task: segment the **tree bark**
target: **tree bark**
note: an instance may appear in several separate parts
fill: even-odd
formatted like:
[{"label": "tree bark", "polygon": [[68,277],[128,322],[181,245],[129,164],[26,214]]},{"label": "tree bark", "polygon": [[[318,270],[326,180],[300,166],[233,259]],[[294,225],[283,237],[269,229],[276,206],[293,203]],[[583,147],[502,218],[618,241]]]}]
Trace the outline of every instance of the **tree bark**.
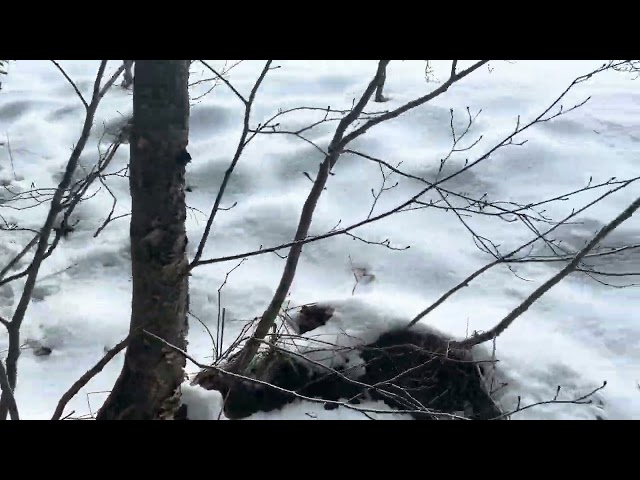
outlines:
[{"label": "tree bark", "polygon": [[184,175],[187,155],[189,109],[188,86],[189,60],[137,60],[135,64],[133,121],[130,143],[130,188],[132,200],[132,214],[130,227],[133,289],[130,332],[140,330],[131,340],[126,352],[124,366],[109,397],[97,415],[97,419],[172,419],[180,403],[180,386],[184,378],[185,359],[174,351],[141,331],[147,330],[182,350],[186,350],[188,298],[188,277],[183,274],[188,265],[186,253],[187,238],[185,226],[186,212]]},{"label": "tree bark", "polygon": [[132,69],[134,61],[132,60],[123,60],[124,64],[123,80],[121,86],[125,89],[129,89],[133,84],[133,78]]},{"label": "tree bark", "polygon": [[379,82],[376,88],[374,100],[376,102],[386,102],[387,98],[383,96],[383,90],[385,85],[386,79],[386,70],[387,66],[385,64],[384,69]]}]

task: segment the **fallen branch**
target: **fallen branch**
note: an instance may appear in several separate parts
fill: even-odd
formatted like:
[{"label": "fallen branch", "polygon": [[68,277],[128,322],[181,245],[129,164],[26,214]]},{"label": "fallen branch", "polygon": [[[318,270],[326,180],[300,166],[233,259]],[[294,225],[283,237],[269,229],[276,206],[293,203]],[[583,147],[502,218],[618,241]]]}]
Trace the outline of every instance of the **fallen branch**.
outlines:
[{"label": "fallen branch", "polygon": [[592,400],[588,399],[596,393],[606,387],[607,383],[605,380],[602,385],[594,389],[586,394],[571,400],[559,400],[557,399],[560,389],[559,385],[555,398],[551,400],[538,402],[522,407],[520,407],[520,397],[518,397],[518,406],[513,410],[491,420],[498,420],[509,417],[514,414],[537,406],[551,404],[570,404],[587,405],[592,404]]},{"label": "fallen branch", "polygon": [[369,413],[392,414],[414,413],[425,414],[430,414],[450,419],[463,420],[469,420],[464,417],[441,412],[425,410],[393,410],[371,409],[358,407],[344,402],[314,398],[299,394],[293,391],[263,381],[225,370],[217,366],[207,365],[201,363],[196,360],[187,353],[158,336],[143,329],[144,333],[157,340],[181,355],[188,360],[200,368],[206,370],[214,370],[219,373],[244,381],[264,386],[270,389],[291,395],[299,399],[315,403],[320,403],[324,405],[330,405],[341,406],[361,413],[365,412]]}]

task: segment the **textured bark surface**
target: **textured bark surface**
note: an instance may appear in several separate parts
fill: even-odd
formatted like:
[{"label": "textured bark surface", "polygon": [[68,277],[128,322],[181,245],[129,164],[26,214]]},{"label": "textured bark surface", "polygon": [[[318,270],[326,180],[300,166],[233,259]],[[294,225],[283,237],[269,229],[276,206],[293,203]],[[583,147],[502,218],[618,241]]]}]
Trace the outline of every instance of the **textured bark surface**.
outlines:
[{"label": "textured bark surface", "polygon": [[386,79],[386,65],[383,73],[376,89],[374,101],[377,102],[384,102],[388,100],[383,96],[383,90],[385,85]]},{"label": "textured bark surface", "polygon": [[[135,62],[134,93],[134,110],[130,144],[130,187],[132,199],[132,214],[130,227],[133,289],[130,331],[147,330],[179,348],[186,350],[188,295],[188,277],[181,274],[188,265],[186,253],[185,157],[188,140],[189,101],[188,96],[188,60],[140,60]],[[180,386],[184,377],[185,358],[148,336],[140,334],[133,337],[126,352],[123,369],[109,397],[98,414],[98,419],[171,419],[179,406]]]}]

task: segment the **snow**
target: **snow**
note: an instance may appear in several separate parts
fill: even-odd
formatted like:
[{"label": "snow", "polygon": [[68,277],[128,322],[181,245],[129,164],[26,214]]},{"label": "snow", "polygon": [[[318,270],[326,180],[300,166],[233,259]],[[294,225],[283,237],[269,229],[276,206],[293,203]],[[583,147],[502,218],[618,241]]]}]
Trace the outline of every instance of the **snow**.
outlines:
[{"label": "snow", "polygon": [[[247,418],[253,420],[285,420],[296,419],[319,420],[366,420],[372,418],[378,420],[406,420],[411,418],[407,415],[396,413],[382,401],[363,401],[357,405],[358,411],[340,406],[336,409],[326,410],[323,402],[315,402],[300,400],[296,400],[282,409],[269,412],[259,412]],[[221,411],[223,400],[222,395],[216,391],[209,391],[185,382],[182,387],[182,403],[187,405],[189,420],[227,420],[226,416]]]},{"label": "snow", "polygon": [[[546,405],[521,412],[513,418],[573,419],[594,418],[594,412],[607,419],[640,419],[640,324],[637,317],[638,289],[604,287],[583,276],[574,274],[546,294],[497,339],[500,374],[509,382],[501,398],[506,407],[551,399],[562,384],[561,399],[583,394],[607,381],[594,406]],[[92,237],[110,210],[111,198],[104,190],[80,205],[72,219],[80,222],[44,265],[22,329],[23,339],[37,340],[53,349],[50,356],[38,357],[26,348],[20,359],[16,397],[23,418],[50,418],[62,393],[128,332],[131,291],[127,217],[114,221],[96,238]],[[476,248],[471,237],[453,214],[439,210],[417,210],[389,217],[354,231],[360,237],[412,248],[396,252],[339,236],[306,245],[290,295],[291,305],[332,300],[343,308],[333,323],[371,335],[397,322],[410,319],[491,258]],[[523,133],[526,146],[505,148],[447,185],[474,195],[527,203],[583,187],[591,175],[595,181],[636,176],[640,135],[640,82],[620,73],[605,73],[577,86],[564,102],[565,109],[591,95],[585,107]],[[454,108],[456,129],[466,126],[466,106],[474,114],[482,109],[466,140],[465,147],[482,134],[484,139],[471,151],[452,157],[447,171],[479,155],[514,128],[518,114],[524,121],[540,114],[575,77],[599,65],[602,61],[497,61],[473,74],[427,105],[372,129],[350,147],[402,167],[409,173],[433,178],[451,145],[448,109]],[[311,186],[303,171],[314,176],[322,155],[310,145],[288,135],[263,135],[250,142],[229,183],[222,206],[238,205],[218,214],[203,259],[239,254],[291,240],[302,204]],[[45,61],[12,61],[0,95],[0,134],[10,139],[13,167],[6,146],[0,148],[0,183],[16,191],[55,187],[82,127],[84,109],[75,93],[52,64]],[[192,106],[189,150],[193,158],[187,169],[190,253],[194,254],[209,211],[241,133],[243,110],[239,100],[222,84]],[[256,98],[251,124],[265,121],[279,109],[301,105],[349,109],[377,67],[374,61],[277,61],[282,67],[268,74]],[[492,269],[432,312],[422,323],[456,337],[491,327],[558,270],[558,265],[529,264],[518,268],[519,279],[506,269]],[[354,155],[342,155],[317,208],[310,233],[324,233],[339,222],[345,227],[366,217],[371,206],[371,189],[379,189],[381,178],[378,166]],[[281,276],[284,261],[274,254],[251,257],[230,275],[221,297],[226,310],[225,346],[229,345],[245,322],[263,313]],[[389,103],[369,105],[368,111],[393,108],[438,86],[424,81],[424,61],[393,61],[388,68],[385,92]],[[216,334],[217,289],[237,261],[199,267],[191,278],[191,310]],[[586,211],[580,218],[585,224],[557,230],[568,246],[578,249],[593,232],[611,220],[640,193],[635,183]],[[116,87],[105,96],[81,162],[87,170],[96,161],[100,136],[132,114],[131,93]],[[65,412],[78,417],[97,411],[123,365],[120,354],[70,402]],[[478,216],[468,222],[507,251],[532,238],[529,231],[518,225]],[[320,403],[296,402],[279,411],[255,415],[250,418],[365,418],[362,414],[342,408],[326,412]],[[185,401],[199,418],[217,418],[220,402],[217,394],[184,384]],[[422,184],[392,176],[400,185],[382,195],[373,214],[390,209],[417,192]],[[96,61],[62,61],[63,65],[85,95],[89,95],[97,67]],[[247,60],[233,69],[228,77],[240,92],[248,94],[263,64]],[[205,362],[211,358],[212,344],[201,324],[190,322],[189,354]],[[17,211],[0,204],[0,215],[26,228],[38,228],[46,212],[45,207]],[[4,266],[31,238],[29,232],[1,232],[0,265]],[[19,281],[0,287],[0,315],[11,317],[23,287]],[[640,243],[640,223],[633,217],[609,238],[608,244]],[[559,219],[596,196],[593,192],[547,206],[547,213]],[[118,199],[115,215],[129,212],[128,179],[112,176],[107,182]],[[640,259],[633,251],[609,268],[636,272]],[[372,282],[360,282],[352,299],[354,281],[350,262],[376,276]],[[318,116],[303,114],[284,117],[282,128],[301,127]],[[325,124],[308,135],[314,142],[326,145],[334,130]],[[122,147],[109,171],[115,171],[127,165],[128,148]],[[450,62],[433,62],[435,80],[445,79]],[[192,82],[210,75],[204,68],[193,64]],[[7,334],[0,330],[0,353],[6,350]],[[118,67],[110,61],[107,74]],[[370,408],[388,408],[376,402]]]}]

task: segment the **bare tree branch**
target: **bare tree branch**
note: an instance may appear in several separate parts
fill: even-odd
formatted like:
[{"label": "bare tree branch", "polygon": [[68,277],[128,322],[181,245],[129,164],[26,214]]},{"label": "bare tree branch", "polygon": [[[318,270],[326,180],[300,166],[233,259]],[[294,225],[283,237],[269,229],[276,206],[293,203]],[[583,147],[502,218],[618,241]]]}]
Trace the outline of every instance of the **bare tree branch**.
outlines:
[{"label": "bare tree branch", "polygon": [[[203,235],[198,246],[196,254],[189,267],[189,270],[193,269],[198,263],[201,258],[215,218],[217,213],[228,182],[243,152],[246,145],[245,141],[248,134],[251,111],[256,94],[270,67],[272,60],[266,61],[266,63],[258,79],[252,89],[248,101],[241,97],[245,106],[244,125],[235,154],[224,176],[206,225]],[[223,79],[230,86],[227,80]]]},{"label": "bare tree branch", "polygon": [[86,110],[89,110],[89,105],[78,88],[75,82],[71,79],[63,68],[54,60],[50,60],[58,69],[64,77],[73,88],[83,104]]},{"label": "bare tree branch", "polygon": [[221,77],[225,77],[229,72],[240,64],[244,62],[244,60],[239,60],[227,67],[229,61],[226,61],[220,72],[220,74],[213,77],[205,78],[189,83],[189,88],[197,86],[204,83],[212,81],[213,85],[205,92],[199,95],[193,97],[191,100],[195,102],[201,99],[213,91],[220,83]]},{"label": "bare tree branch", "polygon": [[545,233],[540,233],[534,238],[509,253],[482,267],[473,273],[443,295],[436,302],[420,313],[406,326],[410,328],[440,305],[456,292],[462,288],[468,286],[470,282],[486,271],[495,266],[502,263],[533,261],[529,259],[513,259],[515,255],[555,230],[572,218],[576,216],[602,200],[608,196],[624,188],[638,179],[634,179],[605,193],[586,205],[579,209],[574,211],[560,222],[550,228]]},{"label": "bare tree branch", "polygon": [[374,100],[375,102],[379,102],[381,103],[386,101],[388,100],[384,97],[383,92],[386,80],[386,66],[385,69],[381,77],[376,89]]},{"label": "bare tree branch", "polygon": [[223,281],[217,291],[217,298],[218,302],[217,309],[217,328],[216,333],[217,337],[216,346],[216,354],[213,360],[217,360],[222,355],[223,351],[222,352],[224,337],[224,333],[226,310],[222,306],[222,290],[226,285],[230,274],[240,267],[247,259],[242,259],[238,264],[226,273]]},{"label": "bare tree branch", "polygon": [[[341,148],[338,147],[343,138],[344,133],[351,123],[357,119],[367,104],[380,80],[388,61],[383,60],[379,62],[376,74],[351,112],[340,121],[328,149],[329,154],[322,163],[313,186],[303,206],[294,240],[299,241],[304,240],[307,236],[316,206],[328,179],[329,173],[335,164],[341,152]],[[244,372],[245,368],[253,358],[259,347],[259,342],[251,340],[260,340],[264,338],[277,316],[281,306],[293,281],[302,249],[302,244],[296,244],[289,252],[280,282],[270,303],[264,313],[252,338],[246,345],[233,368],[237,372]]]},{"label": "bare tree branch", "polygon": [[459,60],[454,60],[453,59],[450,73],[450,77],[454,77],[456,74],[456,68],[458,61]]},{"label": "bare tree branch", "polygon": [[340,143],[340,150],[348,144],[354,139],[360,136],[374,126],[385,121],[395,118],[408,111],[416,107],[424,104],[436,97],[447,91],[449,87],[479,68],[490,60],[483,60],[476,63],[467,69],[459,73],[450,76],[448,80],[430,93],[411,101],[396,109],[370,120],[344,137]]},{"label": "bare tree branch", "polygon": [[510,313],[494,327],[488,331],[458,342],[454,342],[454,345],[460,347],[470,347],[492,339],[498,336],[512,324],[514,320],[520,316],[524,312],[550,289],[556,285],[570,273],[576,269],[582,259],[600,242],[609,234],[625,221],[629,219],[640,206],[640,198],[638,198],[617,217],[598,232],[593,238],[574,258],[568,265],[533,292],[529,297]]},{"label": "bare tree branch", "polygon": [[602,385],[581,396],[568,400],[558,400],[558,394],[560,390],[560,386],[558,386],[556,396],[551,400],[538,402],[520,407],[520,397],[518,397],[518,406],[513,411],[507,412],[500,416],[491,420],[500,420],[504,418],[508,418],[517,413],[537,406],[551,404],[574,404],[583,405],[592,403],[591,397],[599,391],[605,388],[608,382],[604,381]]},{"label": "bare tree branch", "polygon": [[[586,100],[568,109],[562,109],[557,113],[547,117],[548,113],[561,101],[574,86],[587,80],[599,73],[612,68],[614,64],[607,64],[587,74],[581,76],[572,81],[568,87],[541,113],[524,126],[520,124],[519,118],[515,129],[498,143],[472,162],[468,162],[465,166],[450,175],[429,184],[422,190],[406,201],[392,209],[344,228],[308,238],[296,238],[292,241],[275,247],[271,247],[241,254],[202,260],[192,264],[191,268],[201,265],[230,261],[277,251],[282,249],[295,247],[300,248],[305,244],[340,235],[367,224],[378,221],[391,215],[405,210],[431,190],[476,166],[489,158],[499,149],[508,145],[516,145],[513,141],[514,137],[538,123],[545,122],[567,113],[584,104]],[[346,124],[358,118],[358,114],[354,114],[355,110],[352,110],[349,116],[343,118],[341,122],[346,122]],[[344,152],[346,136],[340,141],[336,141],[337,147],[340,147],[340,153]],[[397,111],[397,109],[389,113],[385,113],[366,123],[362,128],[377,120]],[[332,142],[343,134],[347,127],[345,124],[339,133],[338,129]],[[351,132],[348,136],[353,140],[355,131],[365,132],[358,130]],[[431,99],[434,92],[422,98]],[[324,161],[319,170],[327,167]],[[329,156],[333,151],[329,149]],[[412,106],[415,102],[409,102]]]},{"label": "bare tree branch", "polygon": [[[108,61],[102,59],[95,79],[91,103],[87,105],[82,97],[83,101],[87,107],[85,119],[82,131],[77,143],[70,156],[63,176],[52,198],[48,214],[40,232],[33,260],[27,270],[27,278],[20,298],[8,328],[9,338],[9,349],[6,361],[7,375],[10,387],[14,390],[17,382],[17,366],[20,353],[20,329],[26,314],[36,282],[40,267],[46,256],[49,247],[48,242],[52,232],[58,215],[63,208],[64,196],[68,189],[93,126],[93,122],[101,97],[106,90],[100,91],[100,84]],[[6,418],[9,400],[4,392],[0,400],[0,418]],[[61,67],[55,65],[62,71]]]},{"label": "bare tree branch", "polygon": [[26,254],[36,243],[39,237],[39,234],[36,234],[28,244],[24,247],[22,251],[15,256],[0,272],[0,281],[4,279],[4,277]]},{"label": "bare tree branch", "polygon": [[[99,89],[100,86],[99,81],[96,85],[99,90],[98,97],[102,98],[115,82],[122,72],[124,72],[126,68],[126,63],[123,63],[112,75],[109,79],[101,89]],[[96,93],[96,89],[94,89],[94,96]],[[106,62],[105,65],[106,68]]]},{"label": "bare tree branch", "polygon": [[[234,86],[221,74],[216,71],[216,70],[203,60],[199,60],[203,65],[213,73],[228,86],[233,93],[246,105],[250,102],[242,96]],[[260,75],[263,79],[267,71],[263,70],[264,73]],[[267,63],[271,64],[272,60]],[[254,85],[254,89],[257,90],[255,87]]]},{"label": "bare tree branch", "polygon": [[54,420],[59,420],[62,416],[65,407],[70,400],[94,377],[103,370],[104,367],[119,353],[127,346],[134,333],[136,334],[139,332],[137,331],[129,335],[106,353],[103,358],[98,361],[93,367],[79,378],[62,396],[58,403],[55,411],[51,419]]}]

